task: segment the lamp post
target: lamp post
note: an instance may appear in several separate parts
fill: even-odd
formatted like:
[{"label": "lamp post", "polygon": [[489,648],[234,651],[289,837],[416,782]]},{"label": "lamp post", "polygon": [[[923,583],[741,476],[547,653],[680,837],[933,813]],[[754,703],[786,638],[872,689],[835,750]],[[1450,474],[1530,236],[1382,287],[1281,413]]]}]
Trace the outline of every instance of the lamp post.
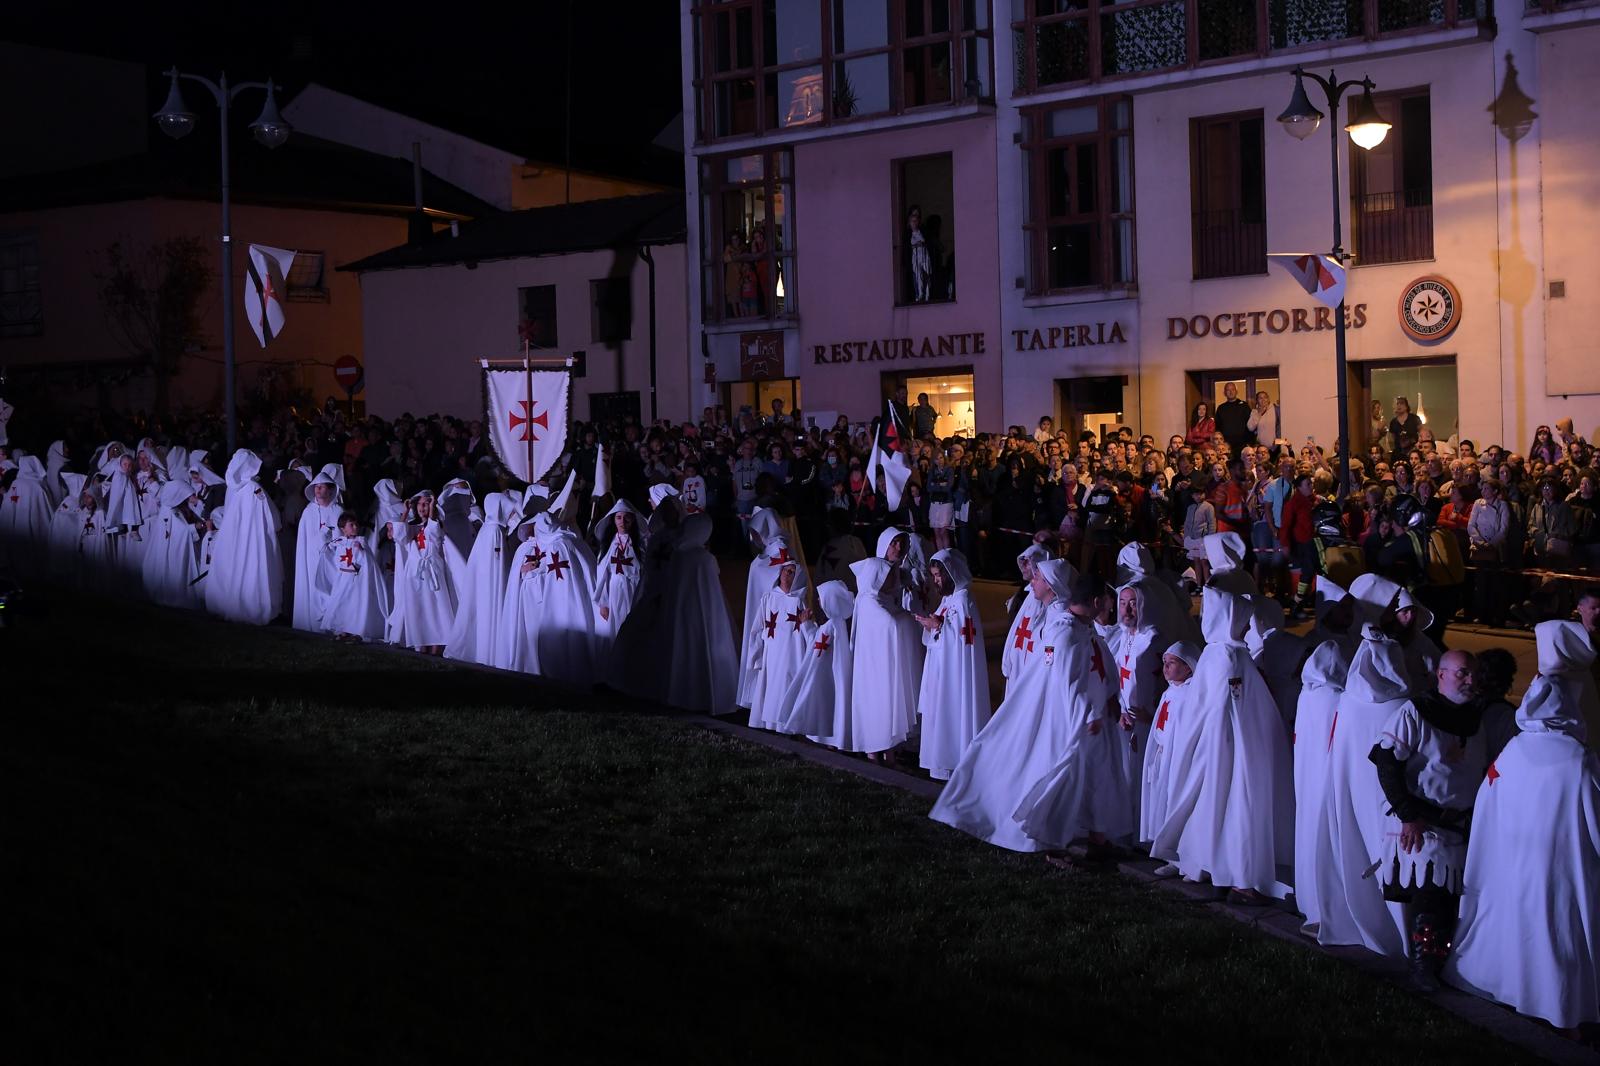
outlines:
[{"label": "lamp post", "polygon": [[[1342,220],[1339,177],[1339,140],[1337,126],[1339,101],[1347,90],[1361,86],[1363,93],[1350,108],[1349,120],[1344,129],[1358,146],[1369,151],[1382,142],[1391,126],[1378,112],[1372,99],[1373,82],[1368,78],[1339,82],[1332,71],[1326,78],[1296,67],[1294,91],[1288,106],[1277,118],[1289,134],[1303,141],[1316,131],[1325,116],[1311,104],[1302,81],[1308,78],[1323,89],[1333,120],[1330,124],[1330,151],[1333,223],[1333,245],[1330,257],[1343,266],[1346,258],[1342,243]],[[1338,461],[1338,482],[1335,496],[1341,500],[1349,490],[1349,457],[1351,450],[1347,390],[1345,303],[1342,299],[1334,314],[1335,328],[1337,395],[1337,433],[1341,445]]]},{"label": "lamp post", "polygon": [[247,89],[265,89],[266,99],[260,115],[249,127],[258,142],[269,149],[281,146],[291,133],[291,128],[279,115],[273,82],[243,82],[230,87],[224,72],[218,83],[194,74],[182,74],[175,67],[166,72],[172,81],[165,105],[153,116],[161,130],[176,141],[194,130],[195,114],[188,110],[179,85],[180,78],[198,82],[208,90],[219,107],[221,136],[220,143],[222,232],[222,279],[224,346],[225,406],[227,453],[230,460],[237,444],[235,381],[235,347],[234,343],[229,138],[229,111],[233,98]]}]

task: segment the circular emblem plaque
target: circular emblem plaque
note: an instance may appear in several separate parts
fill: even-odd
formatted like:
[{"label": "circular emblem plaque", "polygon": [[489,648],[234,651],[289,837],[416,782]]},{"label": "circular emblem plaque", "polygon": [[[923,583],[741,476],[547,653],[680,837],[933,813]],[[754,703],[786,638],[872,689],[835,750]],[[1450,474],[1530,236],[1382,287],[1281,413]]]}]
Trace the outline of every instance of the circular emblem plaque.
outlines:
[{"label": "circular emblem plaque", "polygon": [[1402,327],[1406,333],[1419,342],[1436,342],[1450,335],[1458,325],[1461,317],[1461,297],[1453,285],[1443,277],[1430,275],[1418,278],[1404,289],[1399,304],[1399,316]]}]

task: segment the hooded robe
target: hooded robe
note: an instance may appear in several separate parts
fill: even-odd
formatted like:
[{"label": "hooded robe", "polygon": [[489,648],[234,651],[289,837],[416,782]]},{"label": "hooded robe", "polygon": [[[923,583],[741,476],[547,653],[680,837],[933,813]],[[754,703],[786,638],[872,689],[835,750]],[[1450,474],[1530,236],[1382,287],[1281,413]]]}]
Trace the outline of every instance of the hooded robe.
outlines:
[{"label": "hooded robe", "polygon": [[900,588],[892,578],[897,569],[884,558],[871,558],[852,565],[858,590],[853,618],[853,646],[852,705],[848,735],[836,738],[842,750],[873,753],[889,750],[909,737],[914,727],[923,653],[919,625],[901,606]]},{"label": "hooded robe", "polygon": [[[332,587],[333,557],[327,550],[329,543],[340,536],[338,520],[342,512],[343,470],[339,464],[327,464],[302,491],[306,504],[300,514],[293,557],[294,575],[291,616],[294,628],[312,632],[321,631],[326,598]],[[332,492],[329,503],[323,504],[316,502],[315,493],[317,485],[329,485]]]},{"label": "hooded robe", "polygon": [[189,609],[204,609],[204,600],[195,583],[199,575],[198,543],[200,538],[198,524],[189,517],[188,503],[193,494],[192,485],[186,479],[168,481],[161,487],[158,516],[146,523],[145,536],[148,542],[142,565],[143,584],[148,598],[161,606]]},{"label": "hooded robe", "polygon": [[1192,685],[1192,672],[1199,660],[1200,649],[1190,642],[1178,642],[1168,647],[1164,653],[1182,659],[1191,669],[1191,678],[1177,684],[1169,684],[1162,693],[1156,705],[1155,717],[1150,727],[1143,763],[1143,775],[1140,784],[1139,829],[1138,839],[1142,842],[1151,842],[1167,818],[1171,781],[1168,771],[1171,751],[1188,717],[1187,705],[1195,691]]},{"label": "hooded robe", "polygon": [[953,548],[934,553],[931,562],[944,567],[953,587],[947,590],[934,615],[940,626],[922,634],[925,655],[917,708],[921,715],[920,764],[936,780],[947,780],[970,743],[992,716],[982,622],[971,589],[972,574],[964,556]]},{"label": "hooded robe", "polygon": [[817,589],[817,599],[827,619],[821,624],[807,626],[809,644],[796,674],[784,696],[777,729],[784,733],[805,735],[820,743],[838,747],[835,737],[849,732],[849,721],[853,657],[849,624],[855,605],[855,594],[842,579],[823,582]]},{"label": "hooded robe", "polygon": [[[1318,646],[1302,670],[1292,744],[1296,808],[1295,833],[1295,904],[1306,919],[1303,931],[1313,935],[1320,921],[1317,887],[1320,882],[1319,865],[1324,855],[1317,842],[1322,823],[1334,723],[1340,699],[1343,693],[1348,665],[1337,642],[1329,640]],[[1318,580],[1318,590],[1327,582]]]},{"label": "hooded robe", "polygon": [[[646,519],[627,500],[618,500],[595,525],[595,537],[600,549],[596,557],[596,569],[594,581],[596,635],[601,644],[601,654],[608,658],[616,636],[642,594],[648,546]],[[632,529],[627,532],[617,532],[614,517],[619,514],[632,515]],[[606,617],[601,617],[600,607],[606,608]]]},{"label": "hooded robe", "polygon": [[238,449],[230,461],[226,476],[229,500],[227,522],[220,528],[212,549],[213,560],[204,584],[206,607],[212,613],[231,621],[265,625],[277,617],[281,611],[284,584],[277,509],[262,487],[255,480],[260,468],[260,458],[246,449]]},{"label": "hooded robe", "polygon": [[[805,580],[796,561],[791,560],[775,570],[772,586],[759,602],[750,637],[753,650],[749,727],[776,730],[781,720],[784,696],[809,647]],[[793,575],[790,589],[786,593],[781,584],[781,577],[786,571]]]},{"label": "hooded robe", "polygon": [[520,497],[513,493],[493,492],[484,499],[484,520],[472,545],[459,595],[455,624],[445,650],[445,657],[493,666],[497,640],[498,624],[504,605],[513,551],[507,528],[508,523],[516,520]]},{"label": "hooded robe", "polygon": [[579,686],[590,686],[599,678],[593,584],[595,561],[589,546],[576,531],[546,510],[534,518],[535,534],[544,557],[543,597],[536,637],[540,675]]},{"label": "hooded robe", "polygon": [[317,625],[321,631],[336,634],[346,634],[372,641],[383,639],[390,607],[387,588],[382,579],[379,564],[371,552],[369,539],[360,535],[347,537],[341,533],[327,542],[321,550],[327,559],[330,587],[322,598],[323,606]]}]

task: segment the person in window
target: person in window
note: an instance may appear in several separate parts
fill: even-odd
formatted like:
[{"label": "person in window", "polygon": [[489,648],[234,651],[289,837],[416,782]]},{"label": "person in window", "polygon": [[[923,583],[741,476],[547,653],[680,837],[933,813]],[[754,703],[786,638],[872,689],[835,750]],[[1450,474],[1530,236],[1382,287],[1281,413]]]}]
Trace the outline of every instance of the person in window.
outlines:
[{"label": "person in window", "polygon": [[740,293],[742,285],[742,272],[743,264],[739,257],[743,255],[745,249],[743,235],[736,230],[729,237],[725,244],[723,253],[724,271],[724,292],[725,312],[728,317],[740,317]]},{"label": "person in window", "polygon": [[934,436],[938,414],[936,410],[929,402],[928,394],[919,392],[917,404],[912,410],[912,424],[914,436],[919,440],[926,440]]},{"label": "person in window", "polygon": [[1407,398],[1403,396],[1395,398],[1394,409],[1394,417],[1388,426],[1392,439],[1392,452],[1404,456],[1415,447],[1422,424],[1421,420],[1412,412]]},{"label": "person in window", "polygon": [[772,293],[770,282],[770,266],[766,252],[765,226],[760,226],[753,231],[750,252],[758,257],[753,265],[757,288],[756,305],[756,313],[766,316],[769,312],[769,299]]},{"label": "person in window", "polygon": [[1234,383],[1229,382],[1224,385],[1225,400],[1218,408],[1215,415],[1216,431],[1220,433],[1234,454],[1245,445],[1253,442],[1249,424],[1251,407],[1238,397],[1238,388]]},{"label": "person in window", "polygon": [[1368,438],[1370,446],[1386,451],[1390,450],[1389,428],[1383,412],[1381,400],[1373,400],[1370,405]]},{"label": "person in window", "polygon": [[928,299],[934,301],[946,301],[953,298],[951,270],[946,258],[942,237],[942,217],[934,213],[927,218],[923,232],[930,270]]},{"label": "person in window", "polygon": [[1269,394],[1264,391],[1257,391],[1255,398],[1255,404],[1251,411],[1247,424],[1250,432],[1258,444],[1269,445],[1283,436],[1281,426],[1281,412],[1279,406],[1271,401]]},{"label": "person in window", "polygon": [[1198,448],[1208,444],[1216,430],[1215,420],[1211,416],[1209,404],[1201,400],[1194,406],[1190,426],[1185,439],[1190,446]]},{"label": "person in window", "polygon": [[907,222],[907,242],[912,302],[928,302],[930,295],[931,273],[931,256],[922,225],[921,211],[919,205],[913,205],[908,209]]}]

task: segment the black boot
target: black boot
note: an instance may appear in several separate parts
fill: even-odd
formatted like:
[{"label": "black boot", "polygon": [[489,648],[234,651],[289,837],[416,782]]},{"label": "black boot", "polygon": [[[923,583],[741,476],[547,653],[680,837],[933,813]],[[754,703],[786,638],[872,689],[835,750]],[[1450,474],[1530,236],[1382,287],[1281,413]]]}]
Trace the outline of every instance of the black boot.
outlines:
[{"label": "black boot", "polygon": [[1439,975],[1449,951],[1448,932],[1444,922],[1432,913],[1418,913],[1412,919],[1408,957],[1413,981],[1418,990],[1430,994],[1440,991]]}]

